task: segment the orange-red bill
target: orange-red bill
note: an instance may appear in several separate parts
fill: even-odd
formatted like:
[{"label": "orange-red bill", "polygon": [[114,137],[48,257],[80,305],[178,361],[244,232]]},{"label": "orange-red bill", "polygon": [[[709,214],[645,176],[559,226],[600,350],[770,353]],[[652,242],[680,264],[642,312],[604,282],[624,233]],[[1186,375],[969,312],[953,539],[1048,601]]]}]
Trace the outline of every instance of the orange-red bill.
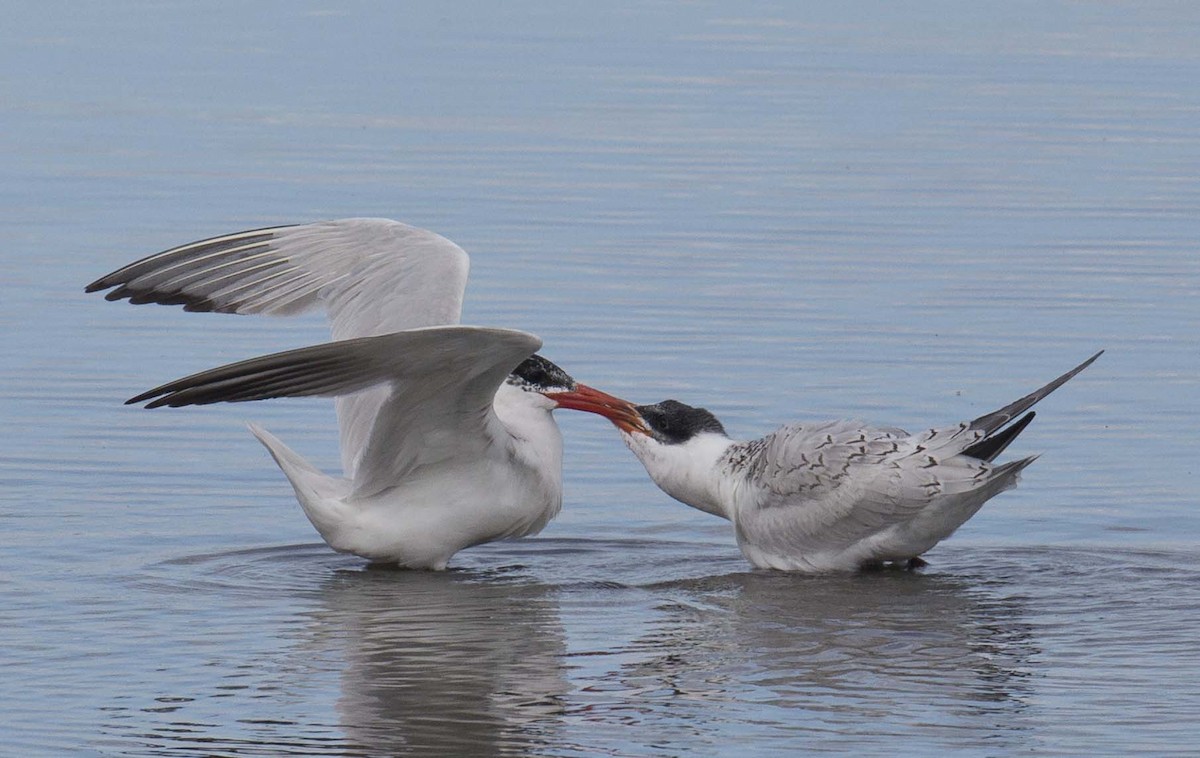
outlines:
[{"label": "orange-red bill", "polygon": [[634,404],[581,383],[577,383],[573,391],[546,393],[546,397],[555,401],[560,407],[593,413],[606,417],[618,428],[628,433],[634,432],[649,433]]}]

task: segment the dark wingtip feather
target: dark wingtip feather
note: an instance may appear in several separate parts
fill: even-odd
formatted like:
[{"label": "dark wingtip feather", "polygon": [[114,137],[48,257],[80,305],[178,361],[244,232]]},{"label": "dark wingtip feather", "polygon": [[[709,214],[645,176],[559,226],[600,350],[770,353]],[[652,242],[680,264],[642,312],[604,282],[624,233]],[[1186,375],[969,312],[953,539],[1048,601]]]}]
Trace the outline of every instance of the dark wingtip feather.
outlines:
[{"label": "dark wingtip feather", "polygon": [[156,387],[127,400],[125,404],[135,404],[149,400],[146,409],[256,400],[280,397],[300,397],[356,391],[366,385],[356,383],[356,377],[363,376],[372,383],[387,379],[371,375],[373,360],[369,349],[381,340],[379,336],[316,345],[249,359],[193,374]]},{"label": "dark wingtip feather", "polygon": [[220,312],[231,313],[236,311],[232,308],[224,308],[218,307],[214,301],[206,297],[188,295],[180,293],[169,298],[164,298],[157,301],[161,304],[178,305],[183,305],[184,312]]},{"label": "dark wingtip feather", "polygon": [[132,304],[158,304],[177,305],[182,303],[151,298],[138,300],[135,294],[124,286],[147,273],[152,273],[162,267],[184,260],[193,255],[218,253],[237,245],[260,245],[271,241],[279,231],[297,226],[297,224],[284,224],[275,226],[242,231],[187,243],[141,259],[97,279],[85,287],[86,294],[120,286],[117,290],[106,295],[106,299],[112,301],[130,297]]},{"label": "dark wingtip feather", "polygon": [[1105,351],[1101,350],[1071,370],[1031,393],[998,410],[980,417],[971,422],[971,428],[982,430],[989,436],[997,429],[1005,425],[1013,418],[1027,410],[1085,369],[1098,359]]},{"label": "dark wingtip feather", "polygon": [[[143,402],[160,394],[157,389],[145,392],[124,401],[124,405],[131,405]],[[146,407],[153,407],[155,406],[149,405]]]},{"label": "dark wingtip feather", "polygon": [[1023,417],[1005,429],[975,443],[963,450],[963,454],[971,457],[990,462],[996,459],[1028,425],[1034,419],[1036,412],[1030,411]]}]

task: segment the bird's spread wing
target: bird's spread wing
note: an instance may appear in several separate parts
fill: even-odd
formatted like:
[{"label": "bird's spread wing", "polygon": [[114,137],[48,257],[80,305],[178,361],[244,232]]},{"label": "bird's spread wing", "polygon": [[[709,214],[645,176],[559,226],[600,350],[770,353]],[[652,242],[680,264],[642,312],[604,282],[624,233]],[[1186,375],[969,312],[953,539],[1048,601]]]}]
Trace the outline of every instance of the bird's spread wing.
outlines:
[{"label": "bird's spread wing", "polygon": [[340,396],[363,391],[384,390],[384,400],[372,425],[362,436],[366,442],[353,477],[355,494],[369,496],[395,484],[416,466],[456,456],[477,454],[480,447],[492,444],[496,421],[491,407],[496,390],[516,366],[540,347],[541,341],[534,335],[512,330],[459,326],[415,329],[386,335],[337,341],[256,358],[206,371],[157,387],[127,401],[131,403],[150,401],[146,407],[193,405],[305,396]]},{"label": "bird's spread wing", "polygon": [[[106,299],[185,306],[185,310],[248,314],[286,315],[325,308],[335,341],[381,335],[412,328],[458,323],[469,269],[468,255],[451,241],[432,232],[391,220],[358,218],[244,231],[182,245],[130,264],[90,283],[86,291],[109,290]],[[349,477],[366,441],[365,435],[387,396],[387,390],[370,390],[337,399],[343,464]]]},{"label": "bird's spread wing", "polygon": [[94,281],[86,289],[91,292],[108,289],[107,300],[129,299],[134,304],[153,303],[184,306],[186,310],[287,315],[324,307],[330,317],[334,340],[383,334],[415,327],[458,323],[470,262],[465,252],[449,240],[434,233],[391,220],[358,218],[244,231],[178,246],[128,265]]}]

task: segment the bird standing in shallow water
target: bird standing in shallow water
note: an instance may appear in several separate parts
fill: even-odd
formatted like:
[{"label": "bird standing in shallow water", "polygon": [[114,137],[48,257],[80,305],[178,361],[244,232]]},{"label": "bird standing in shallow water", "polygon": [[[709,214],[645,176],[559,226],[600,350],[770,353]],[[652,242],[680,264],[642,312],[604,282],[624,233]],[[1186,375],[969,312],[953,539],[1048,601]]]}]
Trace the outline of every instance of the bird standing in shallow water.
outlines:
[{"label": "bird standing in shallow water", "polygon": [[738,442],[728,437],[722,424],[709,411],[672,400],[637,407],[639,419],[613,418],[626,443],[658,486],[678,501],[733,522],[737,542],[746,558],[757,567],[818,573],[859,569],[890,562],[924,565],[919,556],[961,527],[988,499],[1017,484],[1020,472],[1038,457],[1031,456],[999,464],[992,463],[1035,416],[1028,409],[1095,361],[1102,351],[1054,381],[1003,408],[970,421],[917,434],[850,421],[787,425],[760,439]]},{"label": "bird standing in shallow water", "polygon": [[386,219],[347,219],[240,232],[180,246],[131,264],[93,282],[86,291],[110,290],[107,299],[129,298],[131,302],[184,305],[186,310],[289,315],[323,307],[330,319],[334,342],[246,360],[177,380],[130,399],[154,407],[258,400],[277,397],[326,396],[336,397],[344,475],[323,474],[263,428],[250,426],[289,479],[307,516],[327,543],[337,550],[413,568],[443,569],[456,551],[479,543],[537,533],[559,511],[562,500],[562,440],[550,411],[562,407],[597,413],[620,423],[639,423],[631,404],[578,383],[551,361],[534,354],[542,342],[530,333],[457,325],[469,266],[464,250],[431,232]]}]

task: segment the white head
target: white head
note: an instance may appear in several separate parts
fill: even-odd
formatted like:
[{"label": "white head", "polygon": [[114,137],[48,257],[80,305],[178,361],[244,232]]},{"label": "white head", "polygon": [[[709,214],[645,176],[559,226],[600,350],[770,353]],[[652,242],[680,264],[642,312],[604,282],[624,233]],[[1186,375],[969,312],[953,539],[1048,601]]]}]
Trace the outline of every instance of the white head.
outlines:
[{"label": "white head", "polygon": [[677,500],[706,512],[729,518],[729,509],[719,494],[720,474],[717,464],[732,443],[722,424],[706,409],[693,407],[674,400],[666,400],[656,404],[635,406],[641,425],[614,422],[621,431],[624,440],[658,486]]}]

